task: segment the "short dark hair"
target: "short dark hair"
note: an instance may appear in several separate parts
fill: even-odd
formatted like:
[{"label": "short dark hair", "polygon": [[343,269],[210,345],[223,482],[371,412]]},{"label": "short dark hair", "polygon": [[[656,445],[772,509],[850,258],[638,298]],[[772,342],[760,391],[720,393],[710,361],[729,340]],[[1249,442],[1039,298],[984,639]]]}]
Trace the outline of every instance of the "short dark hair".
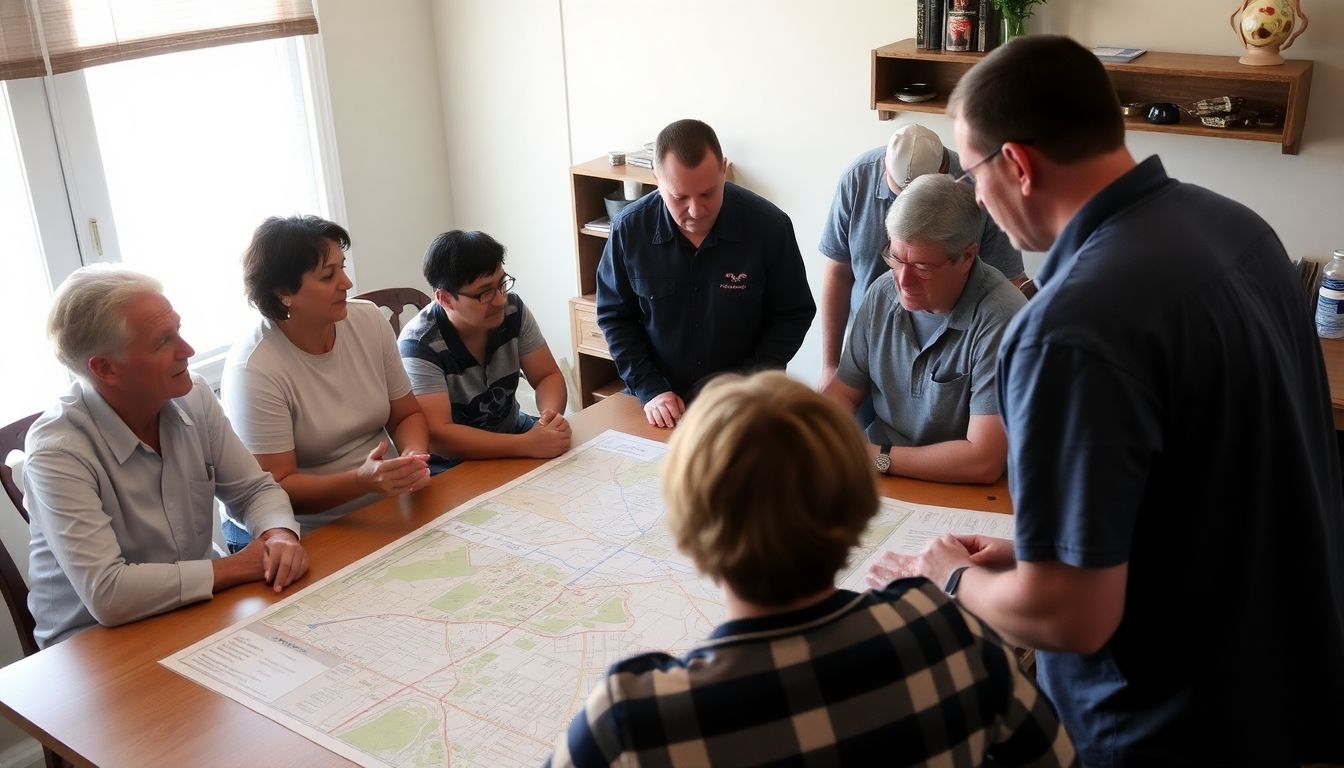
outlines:
[{"label": "short dark hair", "polygon": [[1101,62],[1089,50],[1067,36],[1038,34],[1020,37],[994,50],[960,79],[949,100],[947,113],[954,118],[959,116],[971,129],[976,149],[986,156],[1007,142],[1027,142],[1053,162],[1072,163],[1123,147],[1125,126],[1117,94]]},{"label": "short dark hair", "polygon": [[504,262],[506,249],[488,234],[478,231],[451,230],[438,235],[431,242],[423,259],[423,274],[430,287],[456,295],[461,288],[482,277],[493,274]]},{"label": "short dark hair", "polygon": [[288,217],[269,217],[256,229],[243,257],[244,288],[249,301],[266,317],[276,321],[286,319],[288,312],[279,297],[278,292],[293,294],[298,291],[302,283],[303,274],[321,265],[329,241],[335,243],[343,250],[348,250],[351,243],[348,232],[339,225],[313,215],[296,215]]},{"label": "short dark hair", "polygon": [[718,139],[713,129],[707,124],[699,120],[691,119],[683,119],[669,124],[658,134],[655,145],[656,162],[660,167],[669,152],[673,154],[680,164],[689,168],[697,167],[702,161],[707,151],[712,152],[718,161],[722,163],[724,156]]}]

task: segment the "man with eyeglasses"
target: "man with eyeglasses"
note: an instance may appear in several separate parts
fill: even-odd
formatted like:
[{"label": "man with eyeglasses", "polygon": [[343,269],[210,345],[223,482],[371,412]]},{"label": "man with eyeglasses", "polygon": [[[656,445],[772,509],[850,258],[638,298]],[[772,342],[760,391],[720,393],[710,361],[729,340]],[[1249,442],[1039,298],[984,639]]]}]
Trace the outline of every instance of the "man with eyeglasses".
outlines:
[{"label": "man with eyeglasses", "polygon": [[998,271],[980,262],[981,213],[971,188],[943,174],[928,174],[912,180],[890,208],[885,225],[890,242],[878,256],[890,267],[890,278],[879,279],[868,290],[856,314],[836,373],[822,392],[853,412],[870,396],[876,416],[866,429],[875,466],[879,472],[942,482],[991,483],[1003,474],[1007,449],[999,411],[995,373],[999,343],[1013,315],[1025,304],[1025,296]]},{"label": "man with eyeglasses", "polygon": [[791,221],[776,205],[726,180],[726,162],[714,129],[697,119],[676,120],[660,132],[655,143],[655,170],[659,189],[625,208],[615,220],[597,271],[597,320],[626,389],[641,400],[649,424],[673,428],[685,413],[686,403],[706,379],[720,373],[785,367],[801,346],[816,310]]},{"label": "man with eyeglasses", "polygon": [[1037,647],[1037,676],[1088,766],[1291,765],[1344,763],[1344,499],[1322,352],[1294,269],[1274,229],[1250,208],[1201,187],[1171,179],[1156,156],[1137,162],[1125,145],[1125,120],[1106,70],[1090,51],[1067,37],[1039,34],[1019,38],[987,55],[961,79],[948,103],[959,150],[975,171],[977,195],[1019,246],[1048,252],[1038,275],[1041,288],[1003,338],[998,376],[1010,452],[1009,477],[1015,508],[1015,541],[944,536],[915,558],[888,555],[869,583],[918,574],[940,583],[1014,644]]},{"label": "man with eyeglasses", "polygon": [[[488,233],[454,230],[440,234],[429,244],[422,267],[435,299],[407,323],[400,335],[397,346],[413,390],[429,424],[430,472],[439,473],[464,460],[509,457],[554,458],[570,448],[571,430],[563,415],[567,401],[565,381],[532,314],[518,295],[510,292],[516,280],[504,271],[505,248]],[[535,391],[539,417],[522,412],[515,396],[520,376],[524,376]]]},{"label": "man with eyeglasses", "polygon": [[[826,258],[821,301],[822,337],[822,372],[818,387],[823,390],[837,370],[847,324],[852,321],[869,287],[889,269],[878,254],[886,242],[884,222],[891,204],[913,180],[925,174],[942,173],[958,177],[963,175],[957,153],[945,148],[936,133],[921,124],[909,124],[894,132],[886,146],[874,148],[857,157],[841,175],[818,248]],[[1027,280],[1020,251],[1015,248],[989,215],[982,212],[978,237],[980,261],[1000,271],[1018,286]],[[871,404],[864,404],[860,420],[871,421]]]}]

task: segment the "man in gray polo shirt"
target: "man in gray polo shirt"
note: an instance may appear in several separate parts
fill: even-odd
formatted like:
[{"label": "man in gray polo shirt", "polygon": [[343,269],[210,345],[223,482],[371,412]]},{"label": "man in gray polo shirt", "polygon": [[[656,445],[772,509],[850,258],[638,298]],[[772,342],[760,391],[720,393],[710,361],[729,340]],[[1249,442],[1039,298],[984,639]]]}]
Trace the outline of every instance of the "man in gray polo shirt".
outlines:
[{"label": "man in gray polo shirt", "polygon": [[[823,389],[833,376],[839,362],[846,326],[854,317],[869,287],[889,270],[880,255],[886,244],[884,222],[891,204],[914,179],[924,174],[943,173],[955,178],[963,174],[956,153],[944,147],[936,133],[920,124],[909,124],[894,132],[886,146],[871,149],[854,160],[841,176],[818,248],[826,258],[821,303],[822,339],[822,373],[819,385]],[[978,223],[979,261],[997,269],[1018,286],[1026,280],[1021,254],[987,213],[982,212]]]},{"label": "man in gray polo shirt", "polygon": [[876,418],[866,429],[876,468],[882,472],[942,482],[994,482],[1004,471],[1007,447],[999,410],[995,381],[998,345],[1012,316],[1026,303],[1023,294],[998,271],[983,264],[978,256],[982,215],[970,186],[941,173],[916,177],[894,202],[885,220],[890,246],[881,256],[891,269],[891,276],[872,283],[857,312],[835,375],[822,391],[855,411],[871,393]]}]

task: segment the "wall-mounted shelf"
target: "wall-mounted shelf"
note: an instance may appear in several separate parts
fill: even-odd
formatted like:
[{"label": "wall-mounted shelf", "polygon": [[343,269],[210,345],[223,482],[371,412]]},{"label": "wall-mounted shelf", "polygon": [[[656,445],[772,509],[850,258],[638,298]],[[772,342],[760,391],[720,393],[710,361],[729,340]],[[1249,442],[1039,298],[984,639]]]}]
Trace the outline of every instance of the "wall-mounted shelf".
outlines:
[{"label": "wall-mounted shelf", "polygon": [[[1283,154],[1297,154],[1307,109],[1313,63],[1301,60],[1290,60],[1279,66],[1258,67],[1239,64],[1236,57],[1149,51],[1131,63],[1104,63],[1121,103],[1144,102],[1171,102],[1181,104],[1224,95],[1245,97],[1250,103],[1273,105],[1283,111],[1284,119],[1281,128],[1211,128],[1184,114],[1179,124],[1157,125],[1138,117],[1126,118],[1127,129],[1135,130],[1272,142],[1281,144]],[[889,120],[901,111],[944,113],[949,95],[960,77],[987,54],[918,50],[912,38],[872,50],[871,108],[877,110],[880,119]],[[939,94],[933,100],[917,103],[901,102],[893,94],[899,87],[912,82],[928,82]]]}]

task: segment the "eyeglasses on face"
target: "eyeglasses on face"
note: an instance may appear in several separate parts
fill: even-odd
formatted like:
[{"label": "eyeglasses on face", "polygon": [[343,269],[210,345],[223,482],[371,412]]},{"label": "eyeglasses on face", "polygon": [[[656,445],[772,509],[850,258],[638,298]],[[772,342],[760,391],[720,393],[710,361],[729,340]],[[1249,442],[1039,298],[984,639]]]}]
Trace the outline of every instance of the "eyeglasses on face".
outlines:
[{"label": "eyeglasses on face", "polygon": [[1008,143],[1021,144],[1029,147],[1035,143],[1031,140],[1003,142],[996,150],[970,166],[963,169],[963,172],[952,179],[956,183],[960,183],[968,181],[974,182],[974,178],[972,172],[981,167],[989,163],[1001,154]]},{"label": "eyeglasses on face", "polygon": [[926,280],[932,279],[938,272],[949,264],[951,260],[946,260],[939,264],[932,265],[916,262],[908,262],[897,257],[891,250],[890,243],[883,247],[880,255],[883,261],[894,271],[898,269],[909,269],[916,277]]},{"label": "eyeglasses on face", "polygon": [[476,294],[462,293],[455,293],[456,296],[474,299],[483,304],[492,303],[498,294],[502,293],[507,294],[512,288],[516,281],[514,277],[506,273],[497,287],[487,289]]}]

